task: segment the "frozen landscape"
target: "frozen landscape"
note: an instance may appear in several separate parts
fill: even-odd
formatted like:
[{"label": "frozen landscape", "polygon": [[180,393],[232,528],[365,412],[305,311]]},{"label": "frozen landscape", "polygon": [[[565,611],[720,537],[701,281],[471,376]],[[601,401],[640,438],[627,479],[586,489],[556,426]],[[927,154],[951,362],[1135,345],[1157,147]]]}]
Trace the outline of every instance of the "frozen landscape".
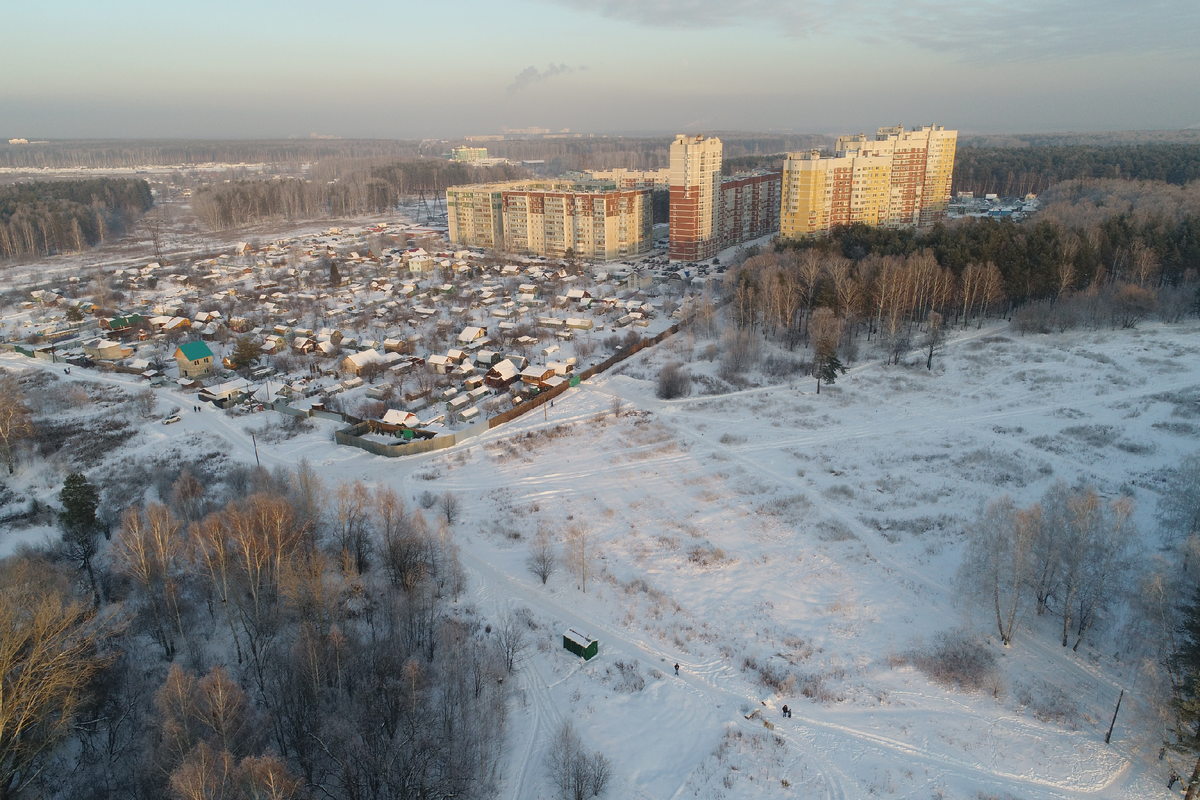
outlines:
[{"label": "frozen landscape", "polygon": [[[701,338],[683,332],[562,394],[551,407],[434,454],[389,460],[332,443],[339,422],[317,419],[289,437],[249,436],[284,417],[271,411],[244,417],[183,409],[180,424],[160,425],[175,393],[157,389],[156,418],[143,420],[118,399],[145,386],[137,376],[73,370],[11,353],[0,356],[5,371],[43,370],[43,413],[64,420],[82,412],[50,401],[78,383],[92,399],[85,413],[136,429],[117,446],[83,456],[89,476],[168,460],[292,467],[305,458],[326,482],[393,487],[416,508],[425,494],[453,493],[462,509],[449,527],[468,581],[455,605],[493,621],[514,615],[530,628],[508,696],[504,755],[497,771],[499,797],[554,797],[542,760],[561,721],[572,720],[584,743],[613,760],[612,797],[978,798],[1164,798],[1167,771],[1139,697],[1139,674],[1121,638],[1122,604],[1093,627],[1077,651],[1059,646],[1060,618],[1028,615],[1010,647],[1002,647],[985,612],[963,602],[955,581],[969,526],[986,502],[1007,493],[1020,506],[1036,501],[1056,481],[1094,486],[1104,499],[1132,495],[1142,550],[1148,558],[1162,549],[1154,512],[1164,470],[1195,451],[1200,404],[1200,326],[1145,323],[1138,329],[1024,336],[996,321],[955,333],[929,371],[916,351],[892,366],[865,356],[831,387],[800,376],[772,382],[752,371],[744,390],[665,401],[655,397],[655,380],[663,363],[680,361],[697,381],[718,371]],[[917,666],[941,634],[961,628],[976,634],[996,659],[986,686],[970,692],[939,684]],[[582,536],[593,551],[586,583],[560,564],[543,584],[525,565],[539,532],[558,548]],[[53,502],[75,452],[22,464],[12,483],[22,498]],[[584,631],[600,641],[599,656],[585,663],[561,647],[566,628]],[[0,554],[57,534],[55,528],[0,529]],[[1120,690],[1126,694],[1109,746],[1104,740]]]}]

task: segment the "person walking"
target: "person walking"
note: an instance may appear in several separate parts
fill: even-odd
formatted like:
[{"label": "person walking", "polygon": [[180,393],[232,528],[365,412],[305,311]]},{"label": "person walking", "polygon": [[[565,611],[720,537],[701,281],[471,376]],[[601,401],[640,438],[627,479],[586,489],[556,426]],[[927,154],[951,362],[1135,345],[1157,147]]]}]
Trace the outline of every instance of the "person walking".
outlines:
[{"label": "person walking", "polygon": [[674,666],[675,675],[678,676],[679,674],[680,665],[677,662]]},{"label": "person walking", "polygon": [[783,717],[787,718],[791,718],[791,711],[786,703],[782,708],[782,713]]}]

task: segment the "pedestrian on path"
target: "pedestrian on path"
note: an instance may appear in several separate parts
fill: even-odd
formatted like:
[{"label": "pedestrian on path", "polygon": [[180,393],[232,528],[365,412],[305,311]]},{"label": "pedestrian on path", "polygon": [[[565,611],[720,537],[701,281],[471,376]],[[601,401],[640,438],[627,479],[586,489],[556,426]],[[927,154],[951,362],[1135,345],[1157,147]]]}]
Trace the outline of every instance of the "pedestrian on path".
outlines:
[{"label": "pedestrian on path", "polygon": [[677,662],[674,666],[675,675],[678,676],[679,674],[680,665]]}]

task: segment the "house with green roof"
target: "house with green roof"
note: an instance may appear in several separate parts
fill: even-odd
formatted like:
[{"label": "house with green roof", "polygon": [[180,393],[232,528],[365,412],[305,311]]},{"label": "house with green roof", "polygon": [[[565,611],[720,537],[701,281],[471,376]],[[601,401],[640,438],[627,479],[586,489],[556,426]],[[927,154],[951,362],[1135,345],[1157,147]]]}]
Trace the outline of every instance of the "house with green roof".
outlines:
[{"label": "house with green roof", "polygon": [[202,341],[194,341],[179,346],[174,354],[179,370],[179,376],[189,378],[201,377],[212,372],[213,367],[214,355],[206,343]]}]

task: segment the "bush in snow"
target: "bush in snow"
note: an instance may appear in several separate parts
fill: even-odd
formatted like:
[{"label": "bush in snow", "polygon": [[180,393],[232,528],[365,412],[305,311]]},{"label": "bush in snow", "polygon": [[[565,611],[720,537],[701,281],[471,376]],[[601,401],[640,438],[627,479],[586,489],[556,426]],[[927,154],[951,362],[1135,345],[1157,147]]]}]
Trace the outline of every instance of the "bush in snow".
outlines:
[{"label": "bush in snow", "polygon": [[929,646],[909,653],[909,661],[931,680],[941,685],[965,691],[977,691],[988,685],[996,671],[996,658],[994,653],[975,636],[960,628],[938,633]]}]

